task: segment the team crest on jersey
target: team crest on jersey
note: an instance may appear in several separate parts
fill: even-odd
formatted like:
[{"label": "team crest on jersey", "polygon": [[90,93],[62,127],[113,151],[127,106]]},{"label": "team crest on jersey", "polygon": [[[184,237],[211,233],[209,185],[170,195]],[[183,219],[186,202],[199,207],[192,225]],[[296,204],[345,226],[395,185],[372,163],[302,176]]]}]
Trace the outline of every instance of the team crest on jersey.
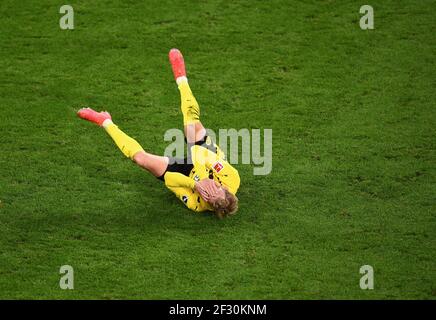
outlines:
[{"label": "team crest on jersey", "polygon": [[188,197],[186,196],[182,196],[182,201],[186,204],[188,201]]},{"label": "team crest on jersey", "polygon": [[222,170],[224,166],[223,165],[222,163],[218,162],[216,162],[213,166],[214,170],[218,173]]},{"label": "team crest on jersey", "polygon": [[206,141],[206,145],[211,145],[212,141],[210,137],[208,136],[207,135]]}]

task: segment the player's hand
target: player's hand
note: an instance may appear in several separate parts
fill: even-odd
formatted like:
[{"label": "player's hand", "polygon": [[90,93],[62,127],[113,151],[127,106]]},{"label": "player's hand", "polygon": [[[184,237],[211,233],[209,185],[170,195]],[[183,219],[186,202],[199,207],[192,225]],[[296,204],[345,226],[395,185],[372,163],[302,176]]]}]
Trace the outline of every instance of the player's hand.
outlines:
[{"label": "player's hand", "polygon": [[205,179],[200,182],[202,185],[202,186],[206,191],[208,195],[209,199],[214,198],[217,196],[218,196],[219,190],[218,184],[212,179]]},{"label": "player's hand", "polygon": [[208,202],[218,197],[221,186],[211,179],[204,179],[196,183],[195,188],[196,190],[205,201]]},{"label": "player's hand", "polygon": [[196,182],[195,187],[195,189],[200,195],[203,199],[204,200],[207,202],[210,200],[210,197],[206,189],[201,182]]}]

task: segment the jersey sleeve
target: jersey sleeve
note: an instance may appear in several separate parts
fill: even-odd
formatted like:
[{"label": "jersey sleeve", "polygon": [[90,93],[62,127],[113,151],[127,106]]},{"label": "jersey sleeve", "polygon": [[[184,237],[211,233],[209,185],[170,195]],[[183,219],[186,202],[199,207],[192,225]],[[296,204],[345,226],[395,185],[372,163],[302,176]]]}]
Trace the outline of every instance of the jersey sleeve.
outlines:
[{"label": "jersey sleeve", "polygon": [[192,179],[180,173],[176,172],[166,172],[164,176],[165,184],[168,188],[176,188],[180,187],[185,188],[189,188],[194,189],[195,187],[195,181]]}]

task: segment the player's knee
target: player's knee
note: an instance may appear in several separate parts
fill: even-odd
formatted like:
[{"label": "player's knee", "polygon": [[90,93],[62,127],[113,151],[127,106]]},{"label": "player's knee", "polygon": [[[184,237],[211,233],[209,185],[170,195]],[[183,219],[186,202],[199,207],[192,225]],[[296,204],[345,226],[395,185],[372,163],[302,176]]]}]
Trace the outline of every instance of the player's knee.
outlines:
[{"label": "player's knee", "polygon": [[200,122],[199,125],[196,126],[196,133],[195,142],[198,142],[204,140],[206,136],[207,132],[206,130]]},{"label": "player's knee", "polygon": [[197,122],[189,124],[188,124],[184,126],[185,136],[188,143],[195,143],[200,141],[204,139],[207,133],[206,129],[204,127],[201,122]]},{"label": "player's knee", "polygon": [[138,152],[134,155],[133,160],[136,164],[140,166],[145,168],[146,166],[147,161],[147,157],[145,153],[146,152],[141,151],[139,152]]}]

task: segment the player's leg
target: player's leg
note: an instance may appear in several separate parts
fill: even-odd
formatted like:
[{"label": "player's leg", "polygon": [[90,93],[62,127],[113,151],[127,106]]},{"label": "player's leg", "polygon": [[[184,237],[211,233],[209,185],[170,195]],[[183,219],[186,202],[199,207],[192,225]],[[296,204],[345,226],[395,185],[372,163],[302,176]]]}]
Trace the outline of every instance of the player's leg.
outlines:
[{"label": "player's leg", "polygon": [[134,155],[133,160],[134,162],[151,173],[156,177],[162,177],[166,170],[168,166],[169,162],[169,158],[165,156],[160,156],[148,153],[144,151],[139,151]]},{"label": "player's leg", "polygon": [[89,108],[85,108],[78,111],[78,116],[84,119],[92,122],[104,128],[124,155],[132,160],[137,164],[151,173],[158,178],[163,175],[168,165],[169,161],[168,157],[164,157],[155,155],[145,152],[139,143],[135,140],[127,135],[116,126],[112,121],[110,114],[107,112],[97,112]]},{"label": "player's leg", "polygon": [[178,49],[172,49],[169,53],[169,58],[172,68],[174,76],[180,92],[181,102],[181,110],[183,115],[184,129],[186,138],[188,143],[194,143],[203,140],[206,134],[206,131],[200,120],[200,108],[189,86],[183,57],[181,53]]}]

